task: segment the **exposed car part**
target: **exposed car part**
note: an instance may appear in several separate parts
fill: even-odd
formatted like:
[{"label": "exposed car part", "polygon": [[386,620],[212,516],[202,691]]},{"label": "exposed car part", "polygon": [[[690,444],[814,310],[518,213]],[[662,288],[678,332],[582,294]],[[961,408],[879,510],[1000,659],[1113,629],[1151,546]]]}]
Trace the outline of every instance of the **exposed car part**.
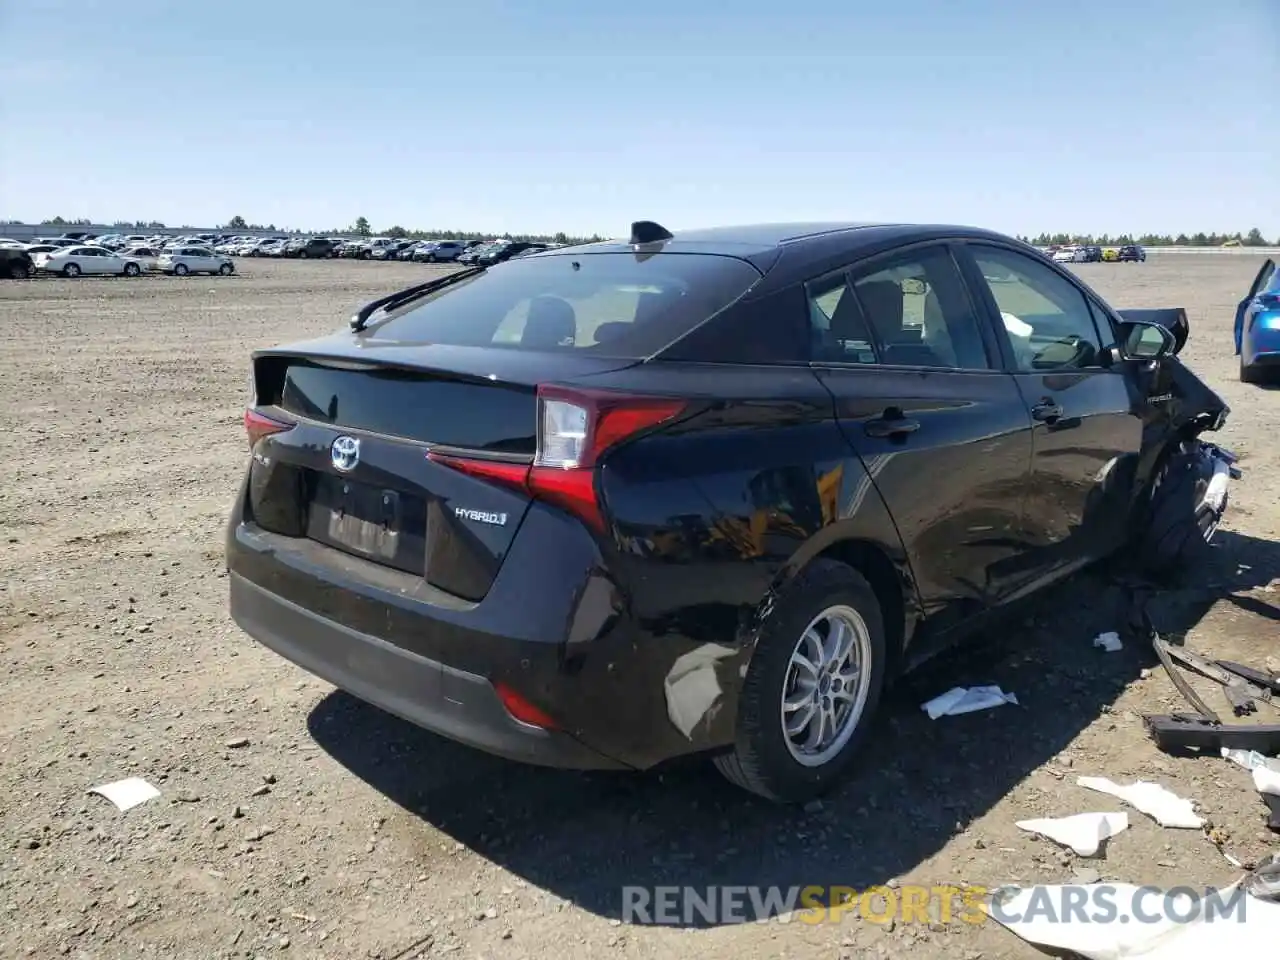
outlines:
[{"label": "exposed car part", "polygon": [[1234,454],[1215,445],[1201,441],[1184,441],[1170,450],[1153,479],[1141,536],[1141,549],[1144,562],[1153,573],[1166,574],[1197,561],[1214,537],[1229,504],[1229,481],[1241,477]]}]

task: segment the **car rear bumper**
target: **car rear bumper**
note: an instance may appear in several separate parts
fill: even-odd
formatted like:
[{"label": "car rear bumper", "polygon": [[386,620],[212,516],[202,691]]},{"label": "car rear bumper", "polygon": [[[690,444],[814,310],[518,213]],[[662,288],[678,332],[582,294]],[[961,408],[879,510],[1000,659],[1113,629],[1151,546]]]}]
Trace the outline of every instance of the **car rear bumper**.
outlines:
[{"label": "car rear bumper", "polygon": [[273,594],[236,573],[230,573],[230,606],[233,619],[250,637],[304,669],[355,696],[419,726],[466,745],[513,760],[544,766],[580,769],[621,769],[624,765],[598,754],[566,734],[545,730],[517,720],[505,708],[493,684],[484,676],[459,670],[411,652],[379,638],[345,627]]}]

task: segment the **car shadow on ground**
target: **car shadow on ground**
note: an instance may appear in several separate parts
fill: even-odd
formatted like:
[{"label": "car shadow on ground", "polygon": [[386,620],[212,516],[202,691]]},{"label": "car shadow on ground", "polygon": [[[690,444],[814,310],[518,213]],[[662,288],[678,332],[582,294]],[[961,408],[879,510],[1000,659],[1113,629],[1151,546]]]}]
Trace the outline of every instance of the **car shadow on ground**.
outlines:
[{"label": "car shadow on ground", "polygon": [[[602,916],[625,919],[623,886],[770,886],[843,885],[864,889],[906,873],[949,843],[971,820],[984,814],[1032,771],[1063,752],[1078,734],[1109,710],[1126,685],[1159,661],[1148,645],[1131,643],[1115,654],[1102,654],[1091,642],[1099,632],[1122,629],[1133,610],[1133,591],[1119,584],[1114,569],[1092,569],[1048,591],[1027,618],[939,658],[902,680],[891,692],[859,769],[816,809],[783,808],[756,799],[723,781],[705,761],[688,761],[648,774],[577,773],[540,769],[497,760],[436,737],[339,691],[325,697],[309,716],[309,730],[320,747],[362,780],[426,822],[534,885]],[[1218,598],[1268,583],[1280,573],[1280,544],[1222,530],[1211,562],[1194,580],[1148,601],[1153,620],[1162,632],[1182,633],[1194,626]],[[919,704],[953,686],[991,683],[1017,694],[1021,705],[931,722]],[[679,925],[708,926],[696,911]]]}]

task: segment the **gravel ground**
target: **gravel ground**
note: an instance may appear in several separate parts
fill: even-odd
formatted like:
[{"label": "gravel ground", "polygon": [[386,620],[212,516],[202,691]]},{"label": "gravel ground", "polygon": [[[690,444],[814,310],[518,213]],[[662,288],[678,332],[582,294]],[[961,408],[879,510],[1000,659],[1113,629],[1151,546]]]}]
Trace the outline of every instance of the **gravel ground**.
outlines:
[{"label": "gravel ground", "polygon": [[[1119,624],[1120,596],[1093,572],[1051,591],[1032,620],[931,668],[896,691],[862,773],[818,806],[786,811],[752,800],[697,763],[652,776],[581,775],[518,767],[446,743],[343,695],[248,641],[228,620],[220,537],[246,456],[241,425],[249,349],[335,329],[358,304],[435,269],[407,264],[244,261],[237,277],[0,283],[0,425],[8,439],[0,466],[0,641],[5,673],[0,729],[0,956],[151,957],[438,957],[1030,957],[1038,954],[995,924],[785,923],[650,927],[620,922],[622,884],[814,884],[1067,882],[1075,875],[1172,886],[1228,883],[1237,873],[1199,830],[1165,830],[1138,813],[1101,859],[1082,861],[1014,828],[1015,820],[1117,807],[1074,784],[1078,774],[1154,779],[1200,804],[1235,857],[1257,858],[1275,844],[1247,773],[1218,759],[1176,760],[1161,755],[1144,737],[1139,714],[1180,708],[1174,688],[1140,645],[1103,655],[1090,638]],[[1117,306],[1185,304],[1193,322],[1186,357],[1235,407],[1221,440],[1241,452],[1246,473],[1211,566],[1187,589],[1162,596],[1158,615],[1208,654],[1262,664],[1280,635],[1278,392],[1238,384],[1230,337],[1231,310],[1259,264],[1252,256],[1157,255],[1145,265],[1079,265],[1080,272]],[[1023,705],[930,723],[917,704],[952,685],[985,682],[1016,691]],[[163,797],[123,814],[86,788],[136,774],[160,787]]]}]

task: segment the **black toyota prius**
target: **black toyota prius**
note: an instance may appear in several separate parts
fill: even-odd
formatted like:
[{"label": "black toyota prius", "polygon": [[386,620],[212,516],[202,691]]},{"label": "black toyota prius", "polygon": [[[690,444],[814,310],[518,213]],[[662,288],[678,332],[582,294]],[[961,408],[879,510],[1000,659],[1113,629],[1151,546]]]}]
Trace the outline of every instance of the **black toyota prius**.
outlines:
[{"label": "black toyota prius", "polygon": [[730,779],[765,797],[796,802],[826,789],[855,756],[892,678],[1083,564],[1136,544],[1153,568],[1170,569],[1203,549],[1225,511],[1232,456],[1198,437],[1223,425],[1227,406],[1176,358],[1189,333],[1185,311],[1172,307],[1117,311],[1066,269],[1005,235],[966,227],[877,224],[771,225],[677,233],[640,220],[626,239],[558,249],[442,276],[367,304],[340,333],[253,354],[254,399],[244,416],[251,456],[226,534],[232,616],[250,637],[346,691],[441,735],[514,760],[559,767],[644,769],[688,753],[707,753]]}]

